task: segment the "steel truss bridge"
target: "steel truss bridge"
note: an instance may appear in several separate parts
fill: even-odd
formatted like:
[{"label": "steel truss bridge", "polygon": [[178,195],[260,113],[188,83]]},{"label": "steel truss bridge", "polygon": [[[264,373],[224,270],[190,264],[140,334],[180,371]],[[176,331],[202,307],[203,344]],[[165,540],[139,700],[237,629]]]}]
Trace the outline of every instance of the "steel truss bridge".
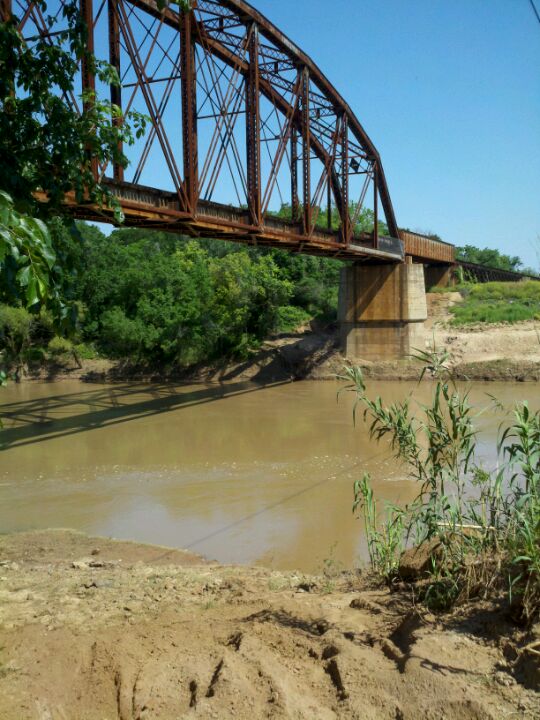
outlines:
[{"label": "steel truss bridge", "polygon": [[[455,246],[398,228],[380,155],[353,111],[313,61],[264,16],[244,0],[192,0],[188,13],[171,4],[161,11],[154,0],[79,0],[80,14],[87,28],[87,48],[97,59],[109,62],[117,71],[121,84],[104,86],[83,59],[79,64],[78,80],[81,92],[90,90],[112,101],[125,114],[136,109],[151,118],[148,133],[125,151],[130,161],[128,169],[93,162],[95,178],[110,187],[125,213],[125,225],[167,230],[195,237],[209,237],[369,263],[403,262],[406,255],[426,265],[455,265]],[[16,17],[22,38],[30,45],[39,38],[60,45],[66,25],[64,0],[49,0],[46,8],[32,0],[0,0],[0,19]],[[87,203],[77,204],[69,194],[65,200],[77,218],[111,222],[113,211]],[[480,280],[499,279],[502,271],[470,266],[466,269]],[[374,231],[364,232],[358,222],[365,206],[372,210]],[[76,94],[58,91],[76,112],[84,112],[84,104]],[[390,236],[378,235],[378,220],[385,221]],[[275,211],[287,207],[286,217]]]},{"label": "steel truss bridge", "polygon": [[[245,0],[193,0],[191,12],[172,5],[160,10],[154,0],[80,0],[80,13],[88,29],[87,48],[97,59],[109,62],[119,72],[120,85],[104,86],[82,59],[79,69],[81,91],[95,91],[100,98],[106,96],[126,114],[135,109],[151,119],[148,133],[125,152],[131,162],[127,171],[94,162],[95,178],[108,184],[119,200],[129,226],[158,228],[198,237],[212,237],[361,261],[402,262],[408,247],[401,240],[379,152],[349,106],[312,60]],[[1,0],[2,15],[17,17],[21,35],[29,45],[40,37],[53,44],[62,42],[61,31],[66,28],[63,0],[49,0],[46,9],[31,0]],[[68,199],[76,217],[95,220],[112,219],[108,210]],[[420,256],[441,261],[447,260],[448,246],[416,240],[416,246],[422,245]],[[374,232],[360,232],[358,223],[363,207],[373,210]],[[74,93],[62,93],[66,102],[80,113],[85,107]],[[378,236],[378,220],[386,221],[390,237]],[[276,209],[287,206],[287,218],[277,217]]]}]

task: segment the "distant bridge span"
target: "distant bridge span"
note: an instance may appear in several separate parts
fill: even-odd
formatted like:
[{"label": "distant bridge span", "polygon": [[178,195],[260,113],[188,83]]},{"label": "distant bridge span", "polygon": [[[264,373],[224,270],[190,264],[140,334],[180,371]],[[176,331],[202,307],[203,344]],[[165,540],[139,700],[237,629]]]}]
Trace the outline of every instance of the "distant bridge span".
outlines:
[{"label": "distant bridge span", "polygon": [[[128,170],[93,163],[96,178],[108,182],[124,209],[126,224],[291,249],[301,252],[371,262],[403,262],[404,253],[380,155],[354,113],[316,64],[255,8],[243,0],[193,0],[191,13],[172,6],[160,12],[154,0],[80,0],[81,14],[88,28],[87,48],[101,60],[106,60],[117,69],[122,85],[105,87],[82,61],[80,69],[80,90],[96,90],[99,96],[107,95],[122,111],[137,110],[151,117],[148,134],[125,152],[131,161]],[[47,13],[56,18],[48,27],[42,9],[31,0],[2,0],[3,15],[13,13],[19,20],[20,33],[30,45],[39,35],[56,44],[65,25],[62,0],[49,0]],[[110,219],[111,214],[104,208],[73,204],[75,217],[97,220]],[[360,232],[358,222],[362,207],[369,207],[374,213],[374,232]],[[444,248],[426,239],[423,255],[432,260],[443,260]],[[285,204],[291,209],[289,221],[275,218],[275,210]],[[378,236],[377,221],[385,220],[390,237]],[[66,94],[65,100],[78,110],[79,100]]]}]

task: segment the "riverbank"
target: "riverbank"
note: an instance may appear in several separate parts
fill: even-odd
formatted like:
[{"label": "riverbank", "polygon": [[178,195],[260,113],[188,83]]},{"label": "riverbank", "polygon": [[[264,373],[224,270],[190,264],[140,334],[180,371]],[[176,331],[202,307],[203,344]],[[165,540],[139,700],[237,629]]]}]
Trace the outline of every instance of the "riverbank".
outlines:
[{"label": "riverbank", "polygon": [[391,593],[368,576],[351,573],[328,573],[320,578],[257,568],[221,566],[180,551],[97,538],[66,531],[41,531],[0,537],[0,691],[2,720],[68,719],[168,720],[172,718],[308,718],[433,720],[535,718],[540,711],[540,694],[533,689],[537,679],[532,656],[521,651],[531,637],[509,624],[497,608],[479,604],[459,608],[454,614],[437,617],[412,604],[409,591]]},{"label": "riverbank", "polygon": [[[107,359],[83,360],[78,364],[72,361],[65,364],[46,364],[29,370],[22,379],[49,382],[76,378],[85,382],[116,382],[131,381],[154,382],[223,383],[244,381],[265,383],[304,380],[334,380],[342,371],[346,361],[339,349],[339,337],[336,329],[313,331],[309,330],[280,336],[267,341],[244,362],[219,362],[185,370],[174,368],[150,368]],[[536,382],[540,380],[540,323],[529,322],[488,326],[480,325],[457,329],[446,324],[428,321],[426,329],[426,345],[449,349],[457,376],[470,380]],[[412,360],[371,362],[359,360],[357,364],[362,367],[366,377],[377,380],[418,380],[422,368]]]}]

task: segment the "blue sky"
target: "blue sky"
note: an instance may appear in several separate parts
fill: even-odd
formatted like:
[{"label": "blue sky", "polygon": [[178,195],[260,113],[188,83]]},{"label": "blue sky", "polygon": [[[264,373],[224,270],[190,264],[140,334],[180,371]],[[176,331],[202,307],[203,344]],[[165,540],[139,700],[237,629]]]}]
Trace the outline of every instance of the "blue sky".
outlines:
[{"label": "blue sky", "polygon": [[520,255],[527,265],[540,266],[536,250],[540,251],[540,27],[527,0],[293,0],[252,0],[252,4],[269,18],[318,64],[351,106],[381,153],[398,222],[403,227],[436,232],[451,243],[495,247],[506,253]]}]

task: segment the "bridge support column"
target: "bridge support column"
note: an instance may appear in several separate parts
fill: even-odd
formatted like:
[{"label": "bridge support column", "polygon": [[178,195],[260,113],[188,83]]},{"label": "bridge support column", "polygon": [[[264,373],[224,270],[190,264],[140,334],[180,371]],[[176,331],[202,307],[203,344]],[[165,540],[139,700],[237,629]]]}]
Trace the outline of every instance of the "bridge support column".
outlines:
[{"label": "bridge support column", "polygon": [[342,268],[340,290],[339,309],[340,332],[342,348],[346,357],[352,359],[365,359],[370,361],[403,359],[416,348],[423,349],[425,345],[424,325],[427,315],[423,264],[406,263],[397,265],[361,265]]}]

